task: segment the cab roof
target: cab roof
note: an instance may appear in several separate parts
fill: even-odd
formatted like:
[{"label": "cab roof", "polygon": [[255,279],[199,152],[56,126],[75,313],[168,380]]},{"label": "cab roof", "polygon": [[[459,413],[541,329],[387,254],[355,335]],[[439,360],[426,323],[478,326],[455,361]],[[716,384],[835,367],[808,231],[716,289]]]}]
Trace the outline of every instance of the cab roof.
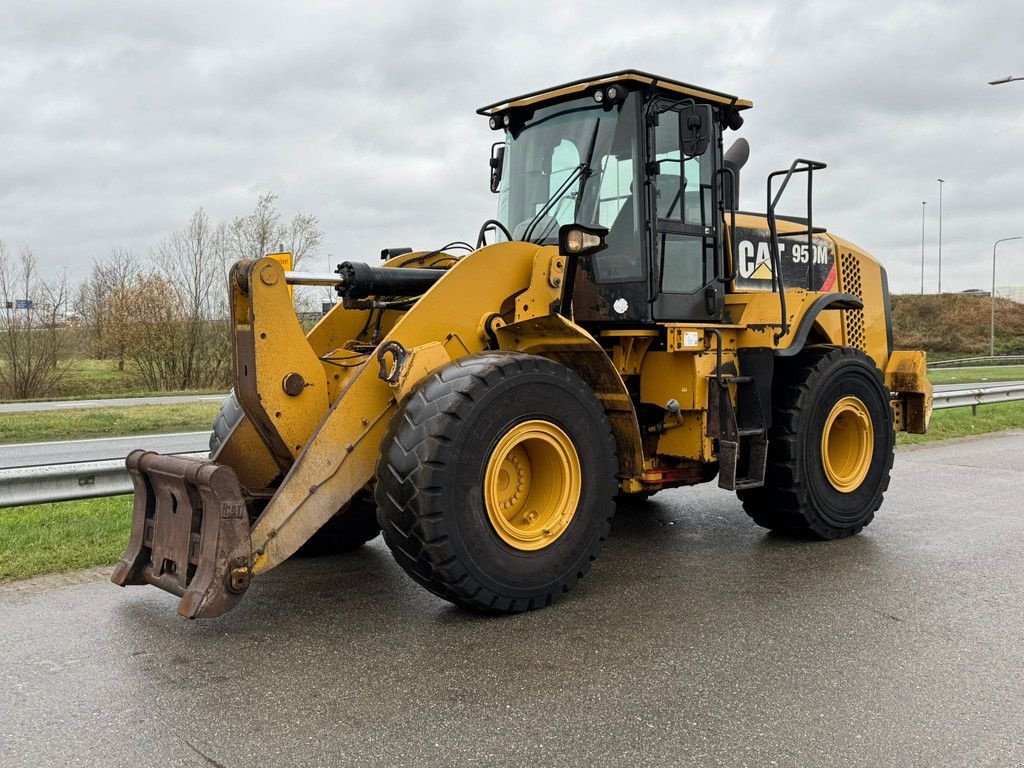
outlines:
[{"label": "cab roof", "polygon": [[738,97],[637,70],[630,69],[603,75],[599,75],[578,80],[558,86],[528,93],[488,105],[477,110],[478,114],[490,116],[513,108],[517,108],[557,99],[583,92],[592,87],[617,82],[630,82],[651,87],[672,94],[682,94],[704,102],[732,107],[737,110],[747,109],[753,106],[752,102]]}]

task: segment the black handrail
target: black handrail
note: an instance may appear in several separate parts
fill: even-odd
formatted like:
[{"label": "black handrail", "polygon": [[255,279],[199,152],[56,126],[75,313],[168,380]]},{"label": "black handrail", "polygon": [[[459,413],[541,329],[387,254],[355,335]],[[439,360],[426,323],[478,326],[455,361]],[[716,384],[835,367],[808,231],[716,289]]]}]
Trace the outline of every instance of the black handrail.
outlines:
[{"label": "black handrail", "polygon": [[[770,255],[772,270],[772,290],[779,292],[781,317],[778,331],[775,335],[776,344],[789,332],[789,325],[786,306],[785,287],[780,260],[777,224],[775,210],[791,178],[797,173],[808,173],[807,196],[807,230],[787,233],[787,237],[807,234],[809,269],[813,252],[813,234],[825,232],[825,228],[814,228],[812,221],[812,187],[813,171],[823,169],[828,166],[824,163],[798,157],[787,171],[777,171],[770,174],[767,179],[767,215],[770,237],[771,250]],[[785,176],[774,197],[772,196],[774,179],[781,175]]]},{"label": "black handrail", "polygon": [[[730,223],[727,235],[729,246],[729,263],[725,267],[723,275],[716,277],[723,284],[733,281],[736,276],[736,264],[737,260],[735,243],[736,211],[737,204],[736,197],[736,189],[737,183],[736,174],[733,168],[723,166],[717,170],[715,174],[728,175],[730,179],[730,194],[734,197],[730,209]],[[719,199],[720,209],[724,212],[724,205],[725,201],[721,194],[724,190],[724,186],[719,181]]]}]

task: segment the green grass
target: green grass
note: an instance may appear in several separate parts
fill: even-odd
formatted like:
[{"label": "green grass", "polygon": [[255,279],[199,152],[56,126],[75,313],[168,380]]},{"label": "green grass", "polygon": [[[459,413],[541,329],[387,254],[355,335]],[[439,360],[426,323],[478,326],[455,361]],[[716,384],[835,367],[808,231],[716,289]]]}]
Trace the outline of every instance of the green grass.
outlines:
[{"label": "green grass", "polygon": [[928,377],[932,384],[981,384],[993,382],[1024,380],[1024,366],[997,366],[981,368],[961,369],[932,369],[928,371]]},{"label": "green grass", "polygon": [[116,408],[92,408],[5,414],[0,419],[0,444],[60,440],[198,431],[210,429],[219,409],[217,401],[172,405],[153,405]]},{"label": "green grass", "polygon": [[53,389],[35,400],[88,399],[141,396],[183,394],[212,393],[224,392],[227,386],[205,390],[196,390],[185,392],[162,391],[153,392],[145,388],[138,374],[134,371],[130,362],[126,364],[125,371],[118,370],[118,361],[85,358],[71,360],[63,376]]},{"label": "green grass", "polygon": [[970,407],[963,407],[934,411],[927,434],[919,435],[901,433],[897,435],[897,445],[914,444],[939,440],[1024,428],[1024,400],[1011,402],[979,406],[976,415],[972,414]]},{"label": "green grass", "polygon": [[132,496],[57,503],[0,510],[0,581],[22,579],[41,574],[78,569],[116,562],[126,546],[130,529]]},{"label": "green grass", "polygon": [[76,359],[71,362],[65,374],[52,393],[48,393],[54,399],[65,397],[78,398],[102,395],[115,396],[128,394],[140,390],[140,383],[127,364],[124,371],[119,370],[116,360]]}]

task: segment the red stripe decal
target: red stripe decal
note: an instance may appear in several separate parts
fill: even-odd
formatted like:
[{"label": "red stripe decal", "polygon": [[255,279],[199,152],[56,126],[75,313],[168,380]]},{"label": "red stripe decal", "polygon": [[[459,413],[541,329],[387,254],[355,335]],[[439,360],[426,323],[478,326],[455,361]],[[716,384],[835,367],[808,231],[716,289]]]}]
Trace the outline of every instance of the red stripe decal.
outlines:
[{"label": "red stripe decal", "polygon": [[835,264],[833,264],[820,290],[822,292],[829,292],[834,288],[836,281],[837,273]]}]

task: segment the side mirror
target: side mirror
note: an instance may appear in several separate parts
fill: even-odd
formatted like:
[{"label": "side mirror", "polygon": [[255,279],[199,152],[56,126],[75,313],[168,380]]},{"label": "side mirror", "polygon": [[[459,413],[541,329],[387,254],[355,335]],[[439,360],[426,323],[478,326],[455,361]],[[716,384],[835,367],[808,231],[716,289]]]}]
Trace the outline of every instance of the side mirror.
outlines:
[{"label": "side mirror", "polygon": [[711,139],[713,123],[713,115],[711,106],[704,104],[690,104],[679,108],[682,154],[687,157],[693,157],[701,155],[705,152]]},{"label": "side mirror", "polygon": [[499,191],[503,168],[506,145],[502,142],[496,142],[491,149],[491,156],[489,161],[490,171],[490,189],[493,194]]}]

